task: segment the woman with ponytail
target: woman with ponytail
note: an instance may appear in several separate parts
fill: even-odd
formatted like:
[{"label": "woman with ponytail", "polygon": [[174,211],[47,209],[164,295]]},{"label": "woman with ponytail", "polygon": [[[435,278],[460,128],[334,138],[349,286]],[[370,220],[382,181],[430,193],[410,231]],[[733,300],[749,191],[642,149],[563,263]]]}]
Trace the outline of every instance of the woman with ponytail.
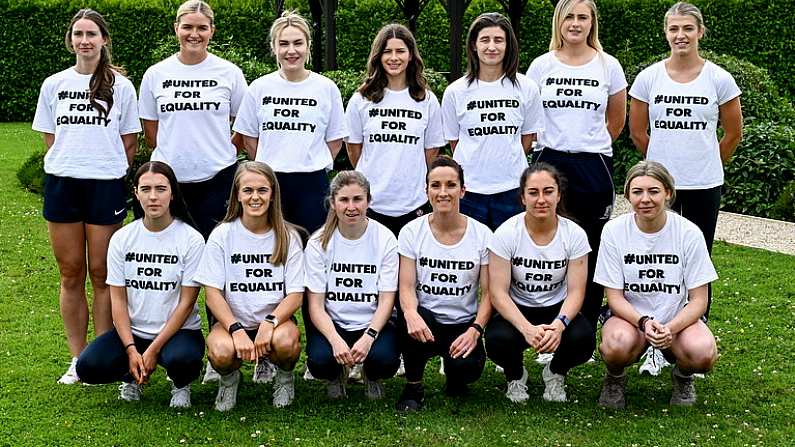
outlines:
[{"label": "woman with ponytail", "polygon": [[86,345],[89,316],[85,286],[86,274],[90,278],[93,291],[93,318],[95,335],[100,335],[112,329],[110,295],[106,280],[106,257],[111,236],[119,228],[126,215],[126,189],[124,177],[137,149],[137,135],[141,130],[137,111],[135,90],[121,68],[112,64],[108,25],[100,14],[90,9],[80,9],[72,19],[65,36],[65,44],[68,50],[76,55],[76,65],[46,78],[41,88],[32,128],[42,133],[47,150],[44,161],[45,179],[43,215],[47,222],[51,244],[60,274],[59,302],[72,361],[67,371],[57,382],[70,385],[79,381],[75,368],[77,358]]}]

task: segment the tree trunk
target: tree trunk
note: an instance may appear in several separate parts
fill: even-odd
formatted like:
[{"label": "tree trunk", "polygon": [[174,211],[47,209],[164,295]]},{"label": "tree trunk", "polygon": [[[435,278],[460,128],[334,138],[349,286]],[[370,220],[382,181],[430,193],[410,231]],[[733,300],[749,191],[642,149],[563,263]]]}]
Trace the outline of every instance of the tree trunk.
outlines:
[{"label": "tree trunk", "polygon": [[323,44],[322,39],[323,35],[322,31],[323,9],[321,2],[323,0],[309,0],[308,2],[311,14],[312,41],[313,43],[311,51],[312,67],[312,71],[319,72],[323,71]]},{"label": "tree trunk", "polygon": [[323,11],[325,26],[325,70],[337,70],[336,45],[336,12],[338,5],[338,0],[324,0],[324,6]]},{"label": "tree trunk", "polygon": [[462,60],[461,56],[462,50],[463,17],[470,0],[442,0],[450,18],[450,52],[451,60],[449,80],[452,81],[461,77],[462,73]]},{"label": "tree trunk", "polygon": [[[520,30],[521,18],[526,5],[526,0],[500,0],[500,2],[508,16],[517,39],[520,40]],[[559,0],[551,0],[554,5]]]}]

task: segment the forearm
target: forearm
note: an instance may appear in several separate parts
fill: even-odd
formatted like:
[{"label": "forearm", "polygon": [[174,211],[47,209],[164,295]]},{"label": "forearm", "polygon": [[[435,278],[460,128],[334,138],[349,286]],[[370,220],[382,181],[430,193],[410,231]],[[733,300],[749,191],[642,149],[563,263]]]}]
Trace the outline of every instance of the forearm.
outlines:
[{"label": "forearm", "polygon": [[395,292],[379,292],[378,305],[369,326],[370,327],[380,332],[391,316],[394,305]]},{"label": "forearm", "polygon": [[299,292],[295,292],[287,295],[271,313],[277,318],[279,322],[283,322],[292,317],[302,304],[303,294]]},{"label": "forearm", "polygon": [[619,317],[632,324],[636,324],[642,315],[638,313],[632,305],[625,298],[622,291],[618,289],[607,289],[608,304],[613,315]]},{"label": "forearm", "polygon": [[206,303],[213,316],[221,325],[224,329],[228,329],[230,325],[236,322],[236,318],[220,290],[209,286],[205,288],[206,294]]},{"label": "forearm", "polygon": [[356,168],[361,155],[363,145],[361,143],[357,144],[351,143],[346,143],[346,149],[348,156],[350,162],[353,168]]},{"label": "forearm", "polygon": [[426,166],[427,169],[430,169],[430,166],[434,159],[438,156],[440,148],[432,148],[430,149],[426,149],[424,153],[425,156]]},{"label": "forearm", "polygon": [[309,304],[309,313],[311,321],[321,334],[328,340],[339,336],[330,317],[326,311],[324,305],[325,299],[323,294],[308,292],[309,296],[308,300]]},{"label": "forearm", "polygon": [[475,319],[475,323],[484,328],[491,318],[493,312],[493,308],[489,292],[487,290],[482,292],[481,298],[478,306],[477,313]]},{"label": "forearm", "polygon": [[528,332],[533,325],[523,316],[515,302],[510,297],[507,292],[498,292],[491,290],[491,301],[494,308],[502,317],[508,321],[518,330],[523,333]]},{"label": "forearm", "polygon": [[727,164],[731,158],[740,142],[742,137],[741,133],[732,133],[726,132],[722,138],[719,143],[720,154],[721,160],[723,164]]},{"label": "forearm", "polygon": [[127,305],[126,291],[122,287],[110,286],[111,290],[111,308],[113,324],[124,346],[127,346],[134,341],[131,329],[131,322]]},{"label": "forearm", "polygon": [[190,315],[194,308],[199,291],[199,287],[187,287],[183,286],[181,292],[179,301],[170,318],[169,318],[161,331],[155,338],[149,348],[155,348],[158,352],[166,342],[178,331],[182,328],[185,322]]},{"label": "forearm", "polygon": [[328,147],[331,155],[332,160],[335,160],[340,151],[342,147],[342,139],[338,139],[336,140],[328,141],[327,144]]}]

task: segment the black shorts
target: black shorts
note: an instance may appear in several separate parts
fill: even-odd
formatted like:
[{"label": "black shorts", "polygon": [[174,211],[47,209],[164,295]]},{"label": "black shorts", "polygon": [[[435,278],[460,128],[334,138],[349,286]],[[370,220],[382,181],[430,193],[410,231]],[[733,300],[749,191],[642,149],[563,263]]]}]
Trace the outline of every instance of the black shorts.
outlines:
[{"label": "black shorts", "polygon": [[82,179],[45,174],[43,216],[48,221],[58,223],[73,223],[82,222],[95,225],[110,225],[122,222],[126,218],[127,205],[126,201],[127,193],[124,178],[108,180]]}]

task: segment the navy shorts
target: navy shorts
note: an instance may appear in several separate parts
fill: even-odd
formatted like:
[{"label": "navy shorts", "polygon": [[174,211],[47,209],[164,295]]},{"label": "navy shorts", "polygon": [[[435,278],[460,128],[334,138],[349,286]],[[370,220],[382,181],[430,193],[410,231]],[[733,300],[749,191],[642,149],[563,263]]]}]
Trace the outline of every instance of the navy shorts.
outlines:
[{"label": "navy shorts", "polygon": [[127,205],[126,201],[127,193],[124,178],[108,180],[82,179],[45,174],[43,216],[48,221],[56,223],[73,223],[82,222],[95,225],[110,225],[122,222],[126,218]]}]

